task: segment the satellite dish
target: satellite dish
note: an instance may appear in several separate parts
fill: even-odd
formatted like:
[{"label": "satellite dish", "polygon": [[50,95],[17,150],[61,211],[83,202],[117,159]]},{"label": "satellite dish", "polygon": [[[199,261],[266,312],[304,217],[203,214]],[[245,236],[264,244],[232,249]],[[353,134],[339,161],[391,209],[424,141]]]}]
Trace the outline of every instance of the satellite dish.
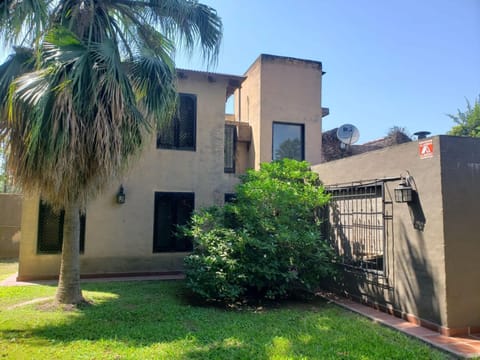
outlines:
[{"label": "satellite dish", "polygon": [[337,130],[337,137],[341,143],[347,145],[351,145],[357,142],[359,139],[360,134],[358,129],[353,125],[349,124],[345,124],[340,126]]}]

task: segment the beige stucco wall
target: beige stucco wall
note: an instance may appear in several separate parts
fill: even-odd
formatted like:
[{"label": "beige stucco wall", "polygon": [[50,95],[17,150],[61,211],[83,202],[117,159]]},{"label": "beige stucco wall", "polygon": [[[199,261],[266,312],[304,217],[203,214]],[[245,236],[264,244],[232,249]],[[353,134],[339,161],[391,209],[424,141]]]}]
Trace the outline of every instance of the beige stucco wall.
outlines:
[{"label": "beige stucco wall", "polygon": [[252,128],[252,142],[249,153],[250,167],[258,169],[261,162],[270,162],[272,158],[272,125],[274,121],[280,122],[305,124],[305,160],[313,164],[321,163],[321,122],[322,118],[321,101],[321,91],[322,67],[320,62],[268,55],[261,55],[252,65],[245,74],[246,78],[242,85],[241,89],[236,91],[235,100],[240,110],[240,120],[249,123]]},{"label": "beige stucco wall", "polygon": [[247,78],[242,84],[241,88],[234,92],[234,97],[235,107],[237,114],[237,120],[243,122],[247,123],[251,126],[252,132],[252,139],[247,152],[247,167],[254,168],[256,164],[260,164],[260,153],[257,147],[260,142],[260,126],[261,122],[260,113],[261,105],[260,107],[261,97],[260,93],[261,89],[261,64],[258,60],[251,65],[245,75]]},{"label": "beige stucco wall", "polygon": [[0,258],[15,258],[19,256],[20,229],[22,208],[22,196],[18,194],[0,194]]},{"label": "beige stucco wall", "polygon": [[[154,137],[140,158],[132,162],[133,166],[123,177],[111,183],[104,193],[90,203],[87,210],[85,252],[81,256],[81,273],[88,274],[177,271],[182,269],[184,253],[153,253],[154,193],[158,191],[173,192],[195,192],[195,208],[209,205],[223,203],[224,193],[232,191],[237,179],[235,175],[224,173],[224,144],[225,98],[228,79],[221,76],[217,77],[212,81],[212,75],[204,73],[186,72],[186,77],[178,81],[177,91],[197,95],[197,112],[196,151],[181,151],[157,149]],[[22,226],[24,235],[21,243],[19,278],[45,277],[56,276],[59,268],[59,255],[37,255],[36,250],[38,215],[38,196],[25,197]],[[115,203],[115,195],[122,183],[126,194],[126,204],[120,205]]]},{"label": "beige stucco wall", "polygon": [[[346,183],[363,180],[397,177],[408,172],[413,176],[418,191],[419,201],[416,206],[393,202],[387,205],[393,216],[392,228],[388,230],[387,251],[388,275],[383,287],[372,284],[367,275],[346,273],[344,279],[346,291],[365,300],[379,303],[442,326],[449,326],[449,319],[447,310],[445,248],[441,175],[440,148],[439,137],[433,138],[434,154],[432,158],[420,159],[418,151],[418,143],[412,142],[314,166],[313,170],[319,173],[320,179],[326,184]],[[426,219],[424,231],[414,229],[413,224],[414,214],[418,215],[420,209]],[[392,190],[401,182],[396,180],[387,182],[386,191],[386,200],[391,201],[394,195]]]}]

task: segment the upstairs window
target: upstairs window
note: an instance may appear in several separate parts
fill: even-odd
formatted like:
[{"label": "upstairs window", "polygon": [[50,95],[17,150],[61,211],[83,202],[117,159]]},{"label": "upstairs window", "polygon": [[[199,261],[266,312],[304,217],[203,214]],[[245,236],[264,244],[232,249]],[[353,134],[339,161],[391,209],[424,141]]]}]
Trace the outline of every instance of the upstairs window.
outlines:
[{"label": "upstairs window", "polygon": [[[42,201],[40,202],[39,213],[38,236],[37,243],[37,252],[50,254],[61,253],[62,249],[63,239],[64,215],[64,211],[54,212],[48,204]],[[79,214],[80,218],[80,253],[84,253],[86,217],[85,214]]]},{"label": "upstairs window", "polygon": [[284,158],[288,158],[301,161],[304,160],[304,124],[298,124],[275,122],[273,124],[273,134],[272,145],[273,143],[272,156],[272,160],[280,160]]},{"label": "upstairs window", "polygon": [[197,99],[195,95],[191,94],[179,94],[176,113],[174,117],[168,121],[165,121],[160,125],[157,136],[157,148],[165,149],[186,150],[195,151],[196,145],[196,123]]},{"label": "upstairs window", "polygon": [[235,159],[236,137],[236,125],[225,125],[224,156],[224,173],[235,173]]}]

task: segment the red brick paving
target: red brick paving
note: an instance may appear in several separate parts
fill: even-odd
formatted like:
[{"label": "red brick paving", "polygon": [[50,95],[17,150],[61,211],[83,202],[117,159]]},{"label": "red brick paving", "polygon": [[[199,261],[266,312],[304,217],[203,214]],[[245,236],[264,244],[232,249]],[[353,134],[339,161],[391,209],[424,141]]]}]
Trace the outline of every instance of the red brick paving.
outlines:
[{"label": "red brick paving", "polygon": [[474,334],[470,336],[456,337],[449,337],[441,335],[437,332],[403,320],[394,316],[374,309],[370,307],[344,298],[340,298],[336,296],[331,296],[327,294],[322,294],[325,298],[347,309],[367,317],[380,324],[390,327],[427,343],[432,346],[462,358],[467,358],[480,357],[480,334]]}]

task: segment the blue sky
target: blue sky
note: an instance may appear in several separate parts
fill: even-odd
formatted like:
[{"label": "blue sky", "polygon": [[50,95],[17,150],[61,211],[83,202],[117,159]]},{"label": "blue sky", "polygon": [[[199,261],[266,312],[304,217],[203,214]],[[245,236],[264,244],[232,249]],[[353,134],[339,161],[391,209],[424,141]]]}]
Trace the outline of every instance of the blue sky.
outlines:
[{"label": "blue sky", "polygon": [[[443,134],[451,128],[454,122],[445,115],[466,109],[466,98],[473,102],[480,93],[480,0],[288,0],[200,0],[216,9],[224,23],[224,36],[218,64],[212,71],[242,75],[260,53],[288,56],[322,61],[326,74],[323,79],[323,106],[329,107],[331,114],[323,120],[323,129],[327,130],[345,123],[352,123],[360,129],[360,143],[383,137],[392,126],[404,127],[411,133],[421,130],[428,130],[434,134]],[[180,55],[177,59],[177,67],[205,70],[205,66],[195,57],[188,59]]]}]

